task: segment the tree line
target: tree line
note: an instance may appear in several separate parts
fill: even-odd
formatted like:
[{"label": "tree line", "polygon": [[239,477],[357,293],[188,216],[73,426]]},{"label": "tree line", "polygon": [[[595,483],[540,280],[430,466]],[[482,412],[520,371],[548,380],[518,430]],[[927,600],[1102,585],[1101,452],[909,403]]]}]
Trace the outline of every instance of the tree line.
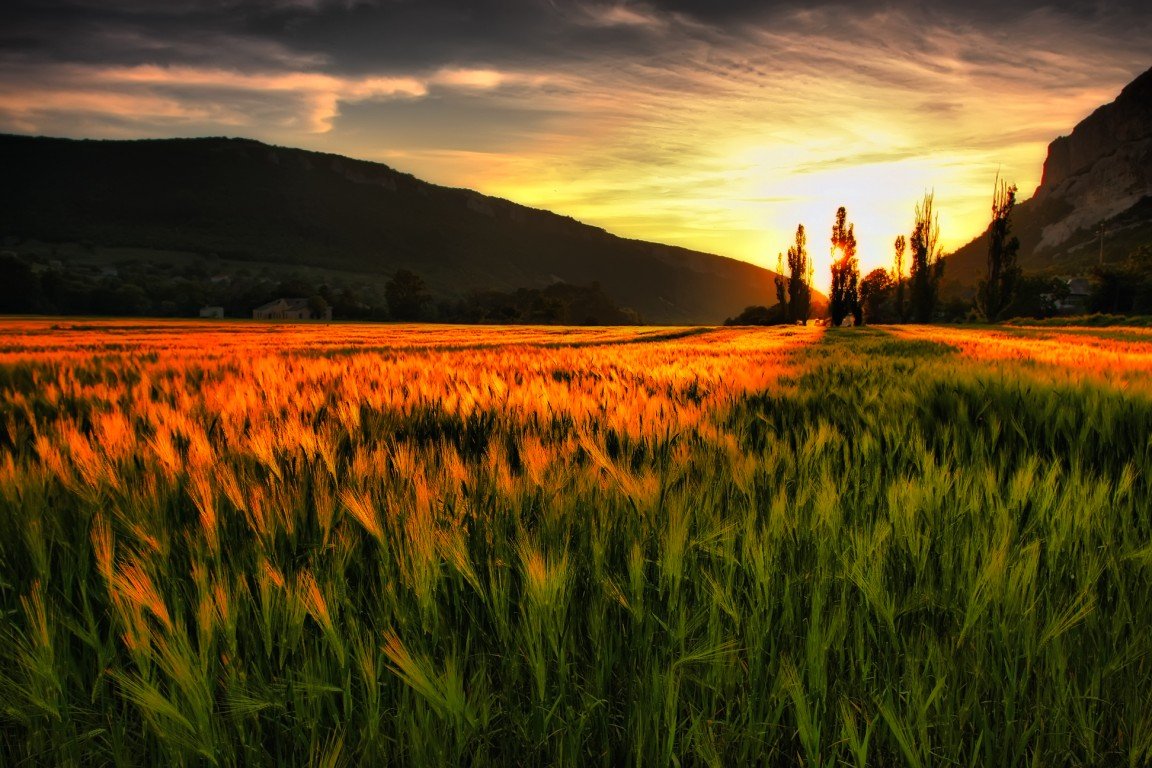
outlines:
[{"label": "tree line", "polygon": [[182,263],[127,261],[116,263],[67,264],[50,254],[0,251],[0,314],[81,315],[151,317],[196,317],[205,306],[219,306],[229,318],[249,318],[254,308],[280,298],[305,298],[317,316],[330,309],[335,320],[474,323],[594,325],[622,325],[643,324],[637,312],[617,305],[596,282],[587,286],[559,283],[542,288],[476,291],[458,298],[434,297],[422,277],[409,269],[397,269],[380,290],[376,285],[336,285],[301,274],[271,275],[244,266],[229,268],[216,257]]},{"label": "tree line", "polygon": [[[854,224],[848,221],[846,207],[840,206],[836,212],[830,238],[831,272],[828,313],[830,325],[863,325],[866,321],[896,323],[929,323],[940,318],[941,302],[939,290],[945,264],[940,243],[939,217],[932,192],[927,192],[915,206],[914,222],[909,235],[898,235],[893,242],[893,257],[891,269],[877,268],[861,278]],[[995,185],[989,228],[987,270],[978,287],[969,314],[990,323],[1003,319],[1012,307],[1020,308],[1021,288],[1054,290],[1049,281],[1030,282],[1024,279],[1017,262],[1020,240],[1012,235],[1011,216],[1016,203],[1017,188],[998,178]],[[782,252],[778,257],[775,281],[776,305],[748,307],[742,314],[725,322],[730,325],[806,324],[813,314],[812,297],[813,268],[807,249],[807,235],[803,224],[799,224],[786,258]]]},{"label": "tree line", "polygon": [[[916,206],[914,224],[909,238],[896,237],[892,271],[879,268],[861,279],[854,224],[848,221],[846,207],[837,209],[831,232],[831,282],[828,311],[831,324],[837,326],[850,322],[859,326],[886,313],[880,308],[893,304],[884,319],[890,322],[932,322],[939,303],[939,286],[945,266],[939,244],[940,232],[933,193],[927,193]],[[757,306],[747,308],[741,315],[728,320],[726,324],[806,324],[813,314],[813,266],[808,251],[806,230],[802,223],[797,226],[792,246],[778,256],[775,281],[776,307]],[[905,252],[910,259],[905,275]]]},{"label": "tree line", "polygon": [[498,324],[592,325],[638,325],[644,323],[639,314],[630,308],[618,306],[605,292],[597,281],[587,286],[558,282],[543,288],[521,288],[510,291],[474,291],[459,299],[434,301],[422,277],[410,270],[400,268],[384,287],[391,319],[405,321]]}]

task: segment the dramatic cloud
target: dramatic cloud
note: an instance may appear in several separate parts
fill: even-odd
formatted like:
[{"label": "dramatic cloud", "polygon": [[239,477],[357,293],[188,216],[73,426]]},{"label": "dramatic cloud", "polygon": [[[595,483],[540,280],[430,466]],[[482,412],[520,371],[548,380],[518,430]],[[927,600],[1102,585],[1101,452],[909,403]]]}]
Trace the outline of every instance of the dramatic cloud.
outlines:
[{"label": "dramatic cloud", "polygon": [[1046,145],[1151,64],[1146,45],[1152,22],[1141,2],[1109,2],[823,3],[681,0],[638,2],[535,0],[287,0],[248,3],[235,0],[10,0],[0,12],[0,131],[103,137],[231,134],[381,160],[437,182],[470,187],[573,215],[626,235],[683,244],[772,265],[799,220],[807,223],[818,256],[837,205],[845,204],[860,233],[866,266],[883,263],[894,234],[906,228],[915,199],[934,187],[948,246],[958,245],[981,230],[995,174],[1017,181],[1026,194],[1037,184]]}]

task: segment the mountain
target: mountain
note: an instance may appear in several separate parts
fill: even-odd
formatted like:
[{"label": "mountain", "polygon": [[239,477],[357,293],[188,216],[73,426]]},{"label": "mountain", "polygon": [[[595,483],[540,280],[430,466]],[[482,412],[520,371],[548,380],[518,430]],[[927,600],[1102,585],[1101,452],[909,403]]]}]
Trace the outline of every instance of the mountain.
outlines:
[{"label": "mountain", "polygon": [[[1041,183],[1031,198],[1018,204],[1013,214],[1013,231],[1021,240],[1020,264],[1027,273],[1060,274],[1087,270],[1101,259],[1099,226],[1104,225],[1104,262],[1124,261],[1135,248],[1152,242],[1152,68],[1125,87],[1113,103],[1100,107],[1067,134],[1050,143]],[[984,274],[987,246],[986,233],[948,257],[945,278],[953,292],[971,290]]]},{"label": "mountain", "polygon": [[328,154],[270,146],[253,140],[218,138],[123,141],[73,140],[0,134],[0,235],[8,242],[83,243],[89,251],[111,248],[212,258],[212,265],[254,263],[346,274],[357,282],[378,287],[400,267],[418,272],[438,299],[451,300],[475,291],[537,289],[559,282],[582,285],[598,282],[607,296],[653,323],[717,323],[746,306],[774,300],[773,273],[742,261],[670,246],[621,238],[573,219],[466,190],[437,186],[379,164]]}]

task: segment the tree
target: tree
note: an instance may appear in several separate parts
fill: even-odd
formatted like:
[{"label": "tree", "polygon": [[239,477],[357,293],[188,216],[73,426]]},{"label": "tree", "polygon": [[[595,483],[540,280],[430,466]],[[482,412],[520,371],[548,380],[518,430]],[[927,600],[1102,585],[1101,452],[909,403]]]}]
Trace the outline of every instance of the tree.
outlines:
[{"label": "tree", "polygon": [[892,278],[896,289],[896,314],[898,322],[906,322],[905,289],[904,266],[904,256],[907,244],[904,236],[900,235],[896,237],[894,245],[895,253]]},{"label": "tree", "polygon": [[1059,304],[1069,297],[1069,285],[1063,280],[1054,277],[1026,276],[1022,275],[1017,282],[1011,306],[1005,310],[1004,317],[1028,317],[1038,319],[1056,316],[1060,313]]},{"label": "tree", "polygon": [[832,254],[831,273],[830,311],[833,326],[839,326],[848,315],[852,315],[856,324],[860,325],[863,321],[858,292],[859,276],[859,268],[856,252],[857,245],[854,233],[854,225],[846,223],[846,208],[840,207],[837,212],[831,235],[831,250]]},{"label": "tree", "polygon": [[806,324],[810,314],[811,298],[812,267],[809,262],[806,246],[806,236],[804,227],[801,223],[797,229],[794,243],[787,252],[789,274],[787,284],[788,293],[787,312],[788,322],[799,322]]},{"label": "tree", "polygon": [[859,301],[864,321],[872,322],[881,317],[883,305],[891,292],[893,285],[893,279],[884,268],[875,268],[860,282],[859,291]]},{"label": "tree", "polygon": [[1009,237],[1011,230],[1011,215],[1016,199],[1017,187],[998,179],[994,192],[992,206],[992,220],[989,226],[989,241],[986,278],[979,283],[976,299],[976,308],[987,321],[994,322],[1001,318],[1012,301],[1020,275],[1020,270],[1016,263],[1020,243],[1017,237]]},{"label": "tree", "polygon": [[330,309],[330,303],[321,295],[317,294],[312,296],[308,300],[308,304],[309,310],[313,319],[324,319]]},{"label": "tree", "polygon": [[392,318],[397,320],[410,321],[419,319],[422,306],[429,298],[426,293],[426,286],[422,278],[410,270],[400,268],[385,285],[385,296]]},{"label": "tree", "polygon": [[1088,301],[1088,308],[1095,312],[1126,314],[1152,314],[1152,247],[1143,246],[1130,254],[1126,262],[1100,265],[1092,270],[1094,287]]},{"label": "tree", "polygon": [[759,305],[750,306],[746,308],[736,317],[726,319],[724,325],[729,326],[761,326],[778,325],[786,322],[782,306],[779,304],[771,308]]},{"label": "tree", "polygon": [[777,305],[781,308],[781,312],[785,323],[789,318],[787,289],[788,281],[784,274],[783,254],[779,253],[774,281],[777,301]]},{"label": "tree", "polygon": [[933,193],[926,193],[922,202],[916,206],[916,220],[909,243],[911,260],[909,281],[910,293],[910,312],[916,323],[930,323],[937,305],[939,283],[943,273],[943,263],[939,246],[939,229],[938,216],[933,213]]},{"label": "tree", "polygon": [[28,264],[12,255],[0,256],[0,312],[9,313],[31,313],[38,311],[41,292],[41,282],[39,277]]}]

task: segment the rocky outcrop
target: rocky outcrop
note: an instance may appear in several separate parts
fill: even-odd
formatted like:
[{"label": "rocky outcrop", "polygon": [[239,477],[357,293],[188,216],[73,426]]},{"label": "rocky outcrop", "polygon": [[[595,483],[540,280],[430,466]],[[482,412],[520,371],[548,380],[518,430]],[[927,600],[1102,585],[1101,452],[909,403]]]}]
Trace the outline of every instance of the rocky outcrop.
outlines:
[{"label": "rocky outcrop", "polygon": [[1128,85],[1113,103],[1101,107],[1075,127],[1070,135],[1058,138],[1050,145],[1041,183],[1034,196],[1035,204],[1057,202],[1066,215],[1045,224],[1038,246],[1040,250],[1058,247],[1080,230],[1089,229],[1130,209],[1144,198],[1152,195],[1152,68]]},{"label": "rocky outcrop", "polygon": [[[1077,274],[1094,267],[1102,257],[1107,261],[1126,259],[1132,250],[1152,242],[1152,68],[1127,85],[1113,102],[1101,107],[1078,124],[1070,133],[1051,142],[1041,182],[1033,197],[1018,204],[1012,216],[1013,234],[1020,239],[1019,263],[1026,272],[1049,274]],[[979,280],[986,272],[988,241],[985,232],[947,257],[942,296],[970,299]],[[1105,225],[1106,238],[1099,238],[1098,227]]]}]

